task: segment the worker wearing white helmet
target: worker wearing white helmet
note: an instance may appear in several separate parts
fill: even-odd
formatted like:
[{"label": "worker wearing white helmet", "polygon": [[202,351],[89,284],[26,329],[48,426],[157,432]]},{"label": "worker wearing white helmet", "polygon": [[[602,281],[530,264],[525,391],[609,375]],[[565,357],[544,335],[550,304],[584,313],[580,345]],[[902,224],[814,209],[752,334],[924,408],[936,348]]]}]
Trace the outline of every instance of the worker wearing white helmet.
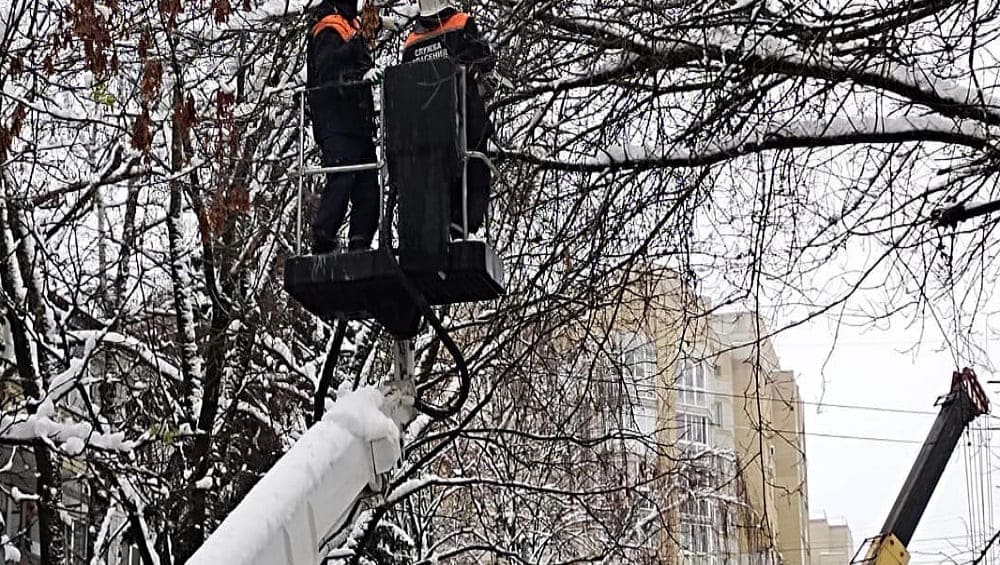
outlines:
[{"label": "worker wearing white helmet", "polygon": [[456,8],[455,3],[449,0],[420,0],[419,3],[420,16],[426,17],[435,15],[447,8]]},{"label": "worker wearing white helmet", "polygon": [[[471,150],[485,153],[489,139],[493,132],[493,126],[487,114],[483,97],[491,94],[491,74],[495,65],[495,58],[489,45],[481,36],[473,17],[459,10],[452,0],[419,0],[419,16],[414,27],[405,42],[402,59],[404,63],[442,58],[448,58],[468,69],[469,87],[467,91],[466,119],[468,146]],[[477,232],[484,222],[489,198],[490,170],[486,163],[478,159],[470,159],[468,166],[468,215],[470,232]],[[452,224],[460,224],[461,212],[460,205],[461,176],[454,182],[452,192]],[[453,236],[458,236],[457,230],[453,230]]]}]

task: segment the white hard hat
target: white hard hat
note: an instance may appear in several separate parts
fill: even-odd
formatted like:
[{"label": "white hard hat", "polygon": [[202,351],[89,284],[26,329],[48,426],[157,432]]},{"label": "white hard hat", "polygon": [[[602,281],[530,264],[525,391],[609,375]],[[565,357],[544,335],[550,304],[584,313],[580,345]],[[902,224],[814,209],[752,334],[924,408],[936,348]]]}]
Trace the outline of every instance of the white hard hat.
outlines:
[{"label": "white hard hat", "polygon": [[433,16],[445,9],[455,7],[455,2],[448,0],[419,0],[419,12],[420,16]]}]

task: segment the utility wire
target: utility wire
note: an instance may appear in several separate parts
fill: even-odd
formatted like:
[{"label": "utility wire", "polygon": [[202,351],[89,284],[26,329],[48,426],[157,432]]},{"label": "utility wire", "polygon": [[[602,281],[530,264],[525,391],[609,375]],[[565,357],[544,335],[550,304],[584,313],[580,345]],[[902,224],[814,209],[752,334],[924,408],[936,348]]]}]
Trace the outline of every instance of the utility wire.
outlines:
[{"label": "utility wire", "polygon": [[[763,401],[778,402],[799,405],[844,409],[889,413],[919,415],[937,415],[934,411],[861,405],[843,404],[809,401],[800,399],[794,400],[777,397],[759,397]],[[667,390],[678,392],[702,392],[709,397],[719,397],[739,399],[756,400],[759,396],[711,391],[704,389],[690,389],[682,387],[666,387]]]},{"label": "utility wire", "polygon": [[788,434],[797,434],[811,436],[840,439],[846,439],[864,441],[871,441],[889,443],[917,445],[925,443],[923,440],[911,440],[899,438],[891,438],[872,436],[865,436],[841,434],[834,434],[815,432],[793,432],[789,431],[773,430],[777,433]]},{"label": "utility wire", "polygon": [[1000,530],[997,530],[979,554],[969,565],[977,565],[983,561],[986,557],[991,549],[1000,537]]}]

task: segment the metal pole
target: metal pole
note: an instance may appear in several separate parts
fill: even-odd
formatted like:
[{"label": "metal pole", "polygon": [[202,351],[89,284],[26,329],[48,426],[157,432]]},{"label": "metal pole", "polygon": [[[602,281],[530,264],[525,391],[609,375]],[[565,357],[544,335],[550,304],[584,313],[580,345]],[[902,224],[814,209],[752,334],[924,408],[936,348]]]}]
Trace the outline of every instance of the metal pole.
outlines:
[{"label": "metal pole", "polygon": [[381,387],[385,398],[385,403],[382,408],[383,412],[402,426],[412,421],[416,417],[417,413],[415,406],[416,395],[415,376],[415,347],[412,339],[395,339],[393,345],[394,373],[394,379],[386,383]]},{"label": "metal pole", "polygon": [[[467,152],[468,156],[473,159],[481,160],[494,176],[494,181],[500,177],[499,172],[487,155],[482,152],[473,150]],[[484,223],[485,232],[484,234],[486,241],[492,243],[491,219],[492,199],[488,198],[486,210],[486,217]]]},{"label": "metal pole", "polygon": [[[304,178],[303,174],[298,174],[298,181],[297,223],[296,234],[296,255],[301,255],[302,229],[302,205]],[[305,92],[300,92],[299,138],[298,165],[298,172],[301,173],[304,166],[304,130],[305,108]]]},{"label": "metal pole", "polygon": [[468,167],[469,161],[467,131],[468,127],[467,121],[468,117],[466,113],[467,107],[467,81],[466,68],[460,65],[460,114],[462,117],[460,131],[460,146],[462,154],[462,221],[463,239],[469,239],[468,218]]},{"label": "metal pole", "polygon": [[395,378],[400,381],[411,380],[415,377],[415,346],[412,339],[395,339],[393,344],[394,366],[394,370]]},{"label": "metal pole", "polygon": [[380,162],[382,166],[379,169],[380,197],[380,213],[379,226],[381,227],[383,222],[387,221],[390,223],[385,230],[385,234],[390,234],[390,241],[384,242],[382,240],[383,229],[378,230],[379,238],[379,243],[378,248],[380,249],[384,246],[391,250],[391,224],[392,218],[388,216],[387,202],[388,184],[388,157],[386,147],[385,96],[385,90],[383,86],[380,91],[379,123],[378,138],[378,147],[382,155],[376,155],[376,160]]},{"label": "metal pole", "polygon": [[348,165],[325,167],[311,168],[295,172],[300,176],[308,176],[322,174],[329,174],[348,173],[379,169],[382,165],[379,161],[372,163],[365,163],[353,165]]}]

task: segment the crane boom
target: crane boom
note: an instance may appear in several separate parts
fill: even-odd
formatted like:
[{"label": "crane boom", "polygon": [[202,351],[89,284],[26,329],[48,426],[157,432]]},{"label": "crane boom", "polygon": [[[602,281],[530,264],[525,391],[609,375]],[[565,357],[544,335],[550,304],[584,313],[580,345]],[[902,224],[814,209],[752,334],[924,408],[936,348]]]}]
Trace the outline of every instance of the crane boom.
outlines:
[{"label": "crane boom", "polygon": [[858,554],[864,552],[865,556],[861,561],[856,559],[852,563],[876,565],[905,565],[910,559],[906,549],[957,444],[968,425],[977,417],[988,412],[989,402],[974,372],[969,367],[960,372],[953,372],[950,392],[939,398],[935,404],[940,407],[940,411],[878,536],[868,539]]},{"label": "crane boom", "polygon": [[398,414],[403,413],[408,418],[412,411],[402,411],[404,398],[397,398],[400,392],[394,385],[384,394],[370,387],[342,394],[324,418],[303,434],[295,444],[253,488],[188,561],[186,565],[318,565],[323,562],[323,549],[329,533],[347,520],[356,503],[370,487],[381,488],[382,475],[396,465],[401,455]]}]

